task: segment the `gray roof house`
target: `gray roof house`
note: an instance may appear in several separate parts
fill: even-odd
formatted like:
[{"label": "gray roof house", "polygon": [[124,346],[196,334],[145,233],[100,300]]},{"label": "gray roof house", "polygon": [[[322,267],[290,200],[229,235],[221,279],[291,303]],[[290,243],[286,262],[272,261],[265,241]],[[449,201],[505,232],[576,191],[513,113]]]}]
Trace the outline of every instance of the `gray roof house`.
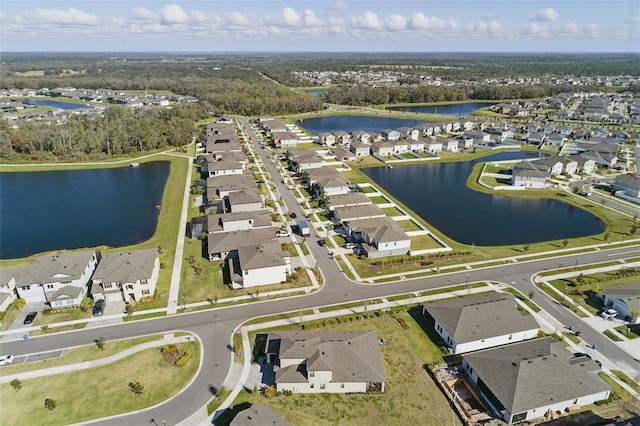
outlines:
[{"label": "gray roof house", "polygon": [[364,205],[349,207],[336,207],[333,211],[333,220],[336,224],[347,221],[358,219],[363,219],[385,217],[386,213],[381,208],[374,204]]},{"label": "gray roof house", "polygon": [[373,204],[370,198],[363,193],[359,192],[354,192],[352,193],[333,195],[327,197],[328,205],[328,210],[333,210],[338,207],[350,207],[364,205],[369,205]]},{"label": "gray roof house", "polygon": [[[38,256],[30,266],[23,268],[15,277],[17,294],[28,303],[37,302],[49,302],[53,308],[62,306],[52,298],[61,289],[67,286],[77,287],[83,289],[83,296],[86,291],[88,283],[95,269],[98,262],[99,253],[95,251],[81,251],[77,252],[68,252],[49,255]],[[82,296],[70,302],[68,298],[64,298],[63,306],[76,306],[80,304]],[[67,295],[71,294],[71,290],[65,290]]]},{"label": "gray roof house", "polygon": [[394,255],[402,255],[406,254],[410,251],[411,239],[393,219],[386,217],[381,217],[356,220],[349,220],[342,223],[343,228],[348,235],[354,240],[362,243],[362,247],[367,257],[373,258],[377,258]]},{"label": "gray roof house", "polygon": [[248,408],[241,411],[233,418],[229,424],[229,426],[290,426],[290,423],[285,420],[270,408],[262,403],[252,405]]},{"label": "gray roof house", "polygon": [[279,391],[287,390],[296,393],[347,393],[384,392],[385,376],[381,355],[379,341],[374,331],[337,331],[333,332],[317,331],[268,332],[266,347],[267,362],[274,364],[276,386]]},{"label": "gray roof house", "polygon": [[462,367],[470,378],[483,392],[502,419],[510,424],[541,417],[550,411],[566,411],[572,408],[586,405],[609,398],[611,387],[597,375],[598,367],[594,360],[585,357],[576,358],[558,341],[550,337],[546,337],[474,352],[463,355]]},{"label": "gray roof house", "polygon": [[225,197],[226,211],[235,213],[240,212],[257,211],[263,209],[263,202],[262,193],[253,188],[244,190],[232,192]]},{"label": "gray roof house", "polygon": [[265,242],[247,245],[238,247],[236,252],[230,253],[227,260],[229,268],[232,287],[235,289],[253,287],[263,285],[274,284],[286,281],[291,272],[290,253],[282,249],[278,240],[273,239]]},{"label": "gray roof house", "polygon": [[144,297],[152,297],[155,291],[160,267],[159,254],[156,248],[104,254],[92,277],[91,294],[94,300],[105,299],[106,302],[123,300],[127,302],[136,303]]},{"label": "gray roof house", "polygon": [[251,229],[224,233],[218,233],[209,235],[207,239],[209,259],[212,261],[217,260],[225,260],[231,251],[237,250],[238,247],[263,243],[275,238],[272,229]]},{"label": "gray roof house", "polygon": [[502,293],[490,293],[490,294],[448,299],[423,306],[423,315],[429,319],[437,332],[446,343],[453,353],[463,353],[521,341],[533,338],[537,335],[539,328],[538,324],[531,314],[522,314],[517,308],[517,303],[514,295]]}]

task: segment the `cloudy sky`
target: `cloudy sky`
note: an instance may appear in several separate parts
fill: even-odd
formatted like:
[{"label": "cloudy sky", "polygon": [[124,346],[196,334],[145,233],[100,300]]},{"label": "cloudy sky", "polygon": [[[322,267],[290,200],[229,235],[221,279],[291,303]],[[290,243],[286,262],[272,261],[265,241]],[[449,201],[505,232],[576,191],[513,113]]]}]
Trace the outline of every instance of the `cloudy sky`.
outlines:
[{"label": "cloudy sky", "polygon": [[640,52],[640,2],[636,0],[495,0],[314,0],[226,0],[159,1],[151,0],[96,0],[64,1],[2,0],[0,7],[0,51],[90,51],[147,52],[314,51],[525,52]]}]

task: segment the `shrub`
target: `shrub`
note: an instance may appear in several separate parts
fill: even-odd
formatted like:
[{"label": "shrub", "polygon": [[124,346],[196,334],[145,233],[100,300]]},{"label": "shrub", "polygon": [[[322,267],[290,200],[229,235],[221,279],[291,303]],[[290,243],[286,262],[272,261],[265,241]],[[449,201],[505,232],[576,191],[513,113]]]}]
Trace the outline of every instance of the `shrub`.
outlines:
[{"label": "shrub", "polygon": [[176,345],[172,344],[170,345],[166,345],[161,348],[162,357],[168,364],[175,365],[180,358],[181,360],[182,354]]},{"label": "shrub", "polygon": [[19,309],[23,308],[26,304],[26,303],[25,299],[20,298],[16,300],[16,307]]},{"label": "shrub", "polygon": [[192,355],[191,351],[187,350],[175,363],[176,366],[181,366],[185,364],[191,357]]}]

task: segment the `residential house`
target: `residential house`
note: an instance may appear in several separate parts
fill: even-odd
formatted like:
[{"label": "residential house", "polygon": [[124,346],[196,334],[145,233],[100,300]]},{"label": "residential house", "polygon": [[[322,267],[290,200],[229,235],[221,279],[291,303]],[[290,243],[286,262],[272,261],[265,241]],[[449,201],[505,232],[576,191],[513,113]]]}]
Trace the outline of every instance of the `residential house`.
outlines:
[{"label": "residential house", "polygon": [[394,144],[388,141],[384,141],[382,142],[377,142],[371,145],[371,151],[374,156],[380,157],[384,157],[393,155],[394,149]]},{"label": "residential house", "polygon": [[254,244],[259,244],[274,239],[274,234],[272,229],[250,229],[248,230],[236,231],[225,233],[217,233],[208,235],[207,242],[207,248],[209,260],[213,261],[218,260],[225,260],[229,254],[231,252],[242,246],[248,246]]},{"label": "residential house", "polygon": [[234,161],[227,161],[224,160],[220,161],[208,162],[208,167],[209,177],[219,176],[226,175],[240,175],[244,173],[244,169],[241,163]]},{"label": "residential house", "polygon": [[359,219],[364,219],[385,217],[386,213],[381,208],[374,204],[369,205],[363,205],[351,207],[336,207],[333,211],[333,219],[334,223],[339,224],[345,221],[349,221]]},{"label": "residential house", "polygon": [[525,137],[528,144],[536,145],[540,145],[544,144],[547,139],[547,135],[544,133],[532,133]]},{"label": "residential house", "polygon": [[413,152],[423,152],[425,149],[425,141],[422,139],[411,139],[407,141],[409,150]]},{"label": "residential house", "polygon": [[306,153],[306,154],[294,156],[292,162],[294,169],[298,172],[302,172],[306,170],[309,170],[322,167],[326,163],[323,157],[316,153]]},{"label": "residential house", "polygon": [[458,143],[458,149],[459,151],[463,151],[465,150],[473,147],[474,139],[472,139],[464,137],[458,137],[456,139]]},{"label": "residential house", "polygon": [[634,283],[606,288],[598,294],[598,297],[603,300],[604,309],[613,309],[617,312],[620,318],[633,324],[640,324],[640,282]]},{"label": "residential house", "polygon": [[579,173],[583,173],[589,175],[593,174],[595,167],[595,161],[591,159],[586,158],[581,155],[570,155],[565,157],[577,163],[576,172]]},{"label": "residential house", "polygon": [[251,405],[247,408],[242,410],[236,414],[234,418],[230,421],[229,426],[290,426],[290,423],[285,420],[270,408],[261,403]]},{"label": "residential house", "polygon": [[306,172],[307,181],[307,185],[311,188],[320,178],[340,176],[340,172],[336,168],[332,167],[322,167],[320,168],[313,169]]},{"label": "residential house", "polygon": [[436,141],[441,143],[442,145],[442,149],[446,151],[454,152],[458,152],[459,150],[458,141],[455,139],[447,137],[441,136],[437,136]]},{"label": "residential house", "polygon": [[405,140],[399,139],[401,140],[396,140],[392,142],[393,148],[393,153],[396,154],[403,154],[408,152],[409,150],[409,146],[407,141]]},{"label": "residential house", "polygon": [[209,234],[233,232],[233,231],[255,229],[263,229],[271,227],[271,223],[268,210],[258,210],[254,211],[248,211],[209,215],[202,217],[206,219],[205,223],[205,227],[203,231]]},{"label": "residential house", "polygon": [[591,135],[595,137],[606,138],[608,138],[610,134],[608,130],[603,128],[599,128],[601,129],[597,129],[591,132]]},{"label": "residential house", "polygon": [[346,162],[347,161],[355,161],[357,157],[355,153],[349,150],[342,147],[335,147],[331,149],[331,153],[335,156],[338,161]]},{"label": "residential house", "polygon": [[352,132],[352,137],[351,141],[352,145],[354,141],[359,141],[365,144],[369,144],[370,142],[371,134],[367,132],[359,130],[357,131]]},{"label": "residential house", "polygon": [[263,197],[262,193],[255,189],[250,189],[246,190],[236,191],[230,193],[224,198],[225,204],[225,208],[223,213],[230,212],[242,212],[257,211],[263,209]]},{"label": "residential house", "polygon": [[608,398],[612,389],[597,373],[599,369],[594,360],[585,357],[577,358],[563,346],[563,342],[547,337],[464,354],[462,367],[470,379],[491,402],[491,406],[502,419],[510,424],[542,417],[549,412],[564,412]]},{"label": "residential house", "polygon": [[261,123],[263,128],[268,132],[272,134],[279,133],[284,133],[289,131],[288,127],[282,122],[278,120],[272,119]]},{"label": "residential house", "polygon": [[511,185],[516,187],[545,188],[549,185],[550,181],[551,173],[547,168],[541,165],[536,165],[534,161],[523,161],[514,165],[512,170]]},{"label": "residential house", "polygon": [[92,277],[91,294],[94,300],[103,299],[107,302],[116,301],[124,301],[130,303],[138,303],[142,298],[154,296],[160,267],[159,253],[156,248],[131,251],[110,253],[103,255]]},{"label": "residential house", "polygon": [[351,193],[341,194],[328,196],[327,199],[328,209],[333,210],[338,207],[352,207],[356,206],[369,205],[373,204],[370,198],[364,194],[360,192],[355,192]]},{"label": "residential house", "polygon": [[351,240],[362,243],[362,247],[366,255],[371,258],[378,258],[393,255],[400,255],[407,254],[410,250],[411,239],[403,230],[399,224],[389,217],[376,217],[374,218],[353,219],[342,221],[342,227],[344,232]]},{"label": "residential house", "polygon": [[442,142],[433,139],[429,139],[425,141],[425,150],[430,154],[435,155],[439,154],[442,150],[443,146]]},{"label": "residential house", "polygon": [[30,266],[25,267],[14,276],[18,296],[28,303],[38,302],[49,303],[52,308],[72,306],[78,306],[86,293],[88,283],[98,263],[99,253],[95,251],[81,251],[79,252],[68,252],[49,255],[38,256]]},{"label": "residential house", "polygon": [[567,139],[565,136],[559,133],[553,133],[548,135],[545,144],[547,146],[554,146],[561,147]]},{"label": "residential house", "polygon": [[273,142],[277,148],[287,148],[296,147],[299,141],[299,137],[290,132],[284,132],[280,133],[273,134]]},{"label": "residential house", "polygon": [[400,137],[403,138],[411,139],[416,140],[419,138],[420,134],[420,130],[413,128],[405,127],[401,127],[396,130],[400,133]]},{"label": "residential house", "polygon": [[349,133],[342,131],[337,131],[333,133],[335,137],[335,142],[341,145],[345,145],[348,146],[351,142],[351,136]]},{"label": "residential house", "polygon": [[[563,173],[563,163],[558,156],[549,156],[529,161],[535,164],[533,165],[541,170],[545,170],[550,172],[552,176],[559,175]],[[514,167],[516,169],[519,163],[518,162]]]},{"label": "residential house", "polygon": [[11,303],[16,300],[17,296],[16,289],[16,275],[25,268],[11,268],[7,269],[0,269],[0,312],[5,312]]},{"label": "residential house", "polygon": [[370,155],[371,147],[371,145],[360,142],[353,141],[350,145],[349,149],[358,158],[363,157]]},{"label": "residential house", "polygon": [[565,137],[569,137],[572,133],[573,131],[572,127],[568,126],[559,126],[557,130],[559,134]]},{"label": "residential house", "polygon": [[273,239],[263,242],[239,246],[235,252],[230,253],[227,259],[232,287],[235,289],[246,288],[285,282],[291,273],[291,265],[289,252],[282,249],[278,240]]},{"label": "residential house", "polygon": [[614,191],[622,191],[626,196],[636,198],[640,198],[640,175],[623,174],[616,177],[613,183]]},{"label": "residential house", "polygon": [[334,134],[326,132],[323,132],[318,135],[322,143],[323,144],[331,147],[335,145],[336,143],[336,138]]},{"label": "residential house", "polygon": [[346,194],[350,192],[349,183],[348,179],[341,175],[336,176],[329,176],[318,178],[314,185],[312,189],[314,194],[318,195],[323,194],[327,196],[343,194]]},{"label": "residential house", "polygon": [[558,161],[562,163],[562,169],[564,174],[571,175],[576,174],[578,169],[578,162],[572,159],[567,156],[561,156],[557,157]]},{"label": "residential house", "polygon": [[206,191],[207,199],[211,201],[217,199],[221,199],[236,191],[246,190],[255,188],[256,184],[251,174],[247,173],[248,174],[236,175],[224,175],[206,178]]},{"label": "residential house", "polygon": [[380,132],[382,136],[385,140],[390,141],[399,140],[401,136],[400,132],[396,130],[389,129],[385,129]]},{"label": "residential house", "polygon": [[380,350],[379,340],[374,331],[283,331],[267,333],[266,356],[267,363],[274,364],[276,386],[278,391],[290,391],[294,393],[351,393],[384,392],[385,375]]},{"label": "residential house", "polygon": [[463,353],[521,341],[535,338],[539,330],[539,325],[530,313],[524,313],[519,310],[517,301],[514,296],[508,293],[490,293],[486,294],[459,298],[452,298],[429,304],[423,305],[423,315],[429,319],[437,332],[453,353]]}]

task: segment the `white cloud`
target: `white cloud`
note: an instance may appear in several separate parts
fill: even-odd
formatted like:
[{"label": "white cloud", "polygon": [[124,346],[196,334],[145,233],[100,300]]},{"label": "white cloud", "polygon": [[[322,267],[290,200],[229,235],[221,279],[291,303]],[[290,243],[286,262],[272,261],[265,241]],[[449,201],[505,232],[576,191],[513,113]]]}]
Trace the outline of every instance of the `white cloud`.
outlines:
[{"label": "white cloud", "polygon": [[534,18],[534,21],[540,22],[553,21],[557,20],[559,17],[559,15],[554,9],[550,8],[546,8],[539,11],[538,12]]},{"label": "white cloud", "polygon": [[298,26],[302,23],[302,19],[300,15],[293,9],[289,7],[285,7],[282,12],[281,23],[287,26]]},{"label": "white cloud", "polygon": [[252,20],[247,16],[241,13],[237,12],[234,12],[225,14],[224,22],[228,23],[230,25],[245,27],[252,25]]},{"label": "white cloud", "polygon": [[401,15],[393,14],[384,19],[384,26],[390,30],[394,31],[405,30],[407,23],[407,19]]},{"label": "white cloud", "polygon": [[355,27],[363,29],[381,29],[383,26],[383,24],[375,13],[369,11],[365,11],[363,15],[351,18],[351,22]]},{"label": "white cloud", "polygon": [[343,11],[348,9],[347,5],[341,1],[337,1],[332,4],[331,9],[336,10]]},{"label": "white cloud", "polygon": [[318,27],[324,24],[322,22],[319,18],[317,18],[315,14],[312,10],[308,9],[307,8],[304,12],[304,22],[306,26],[314,27]]},{"label": "white cloud", "polygon": [[47,9],[37,8],[29,17],[42,23],[47,23],[62,25],[94,25],[98,23],[98,18],[94,15],[88,14],[80,10],[73,8],[67,10],[51,9]]},{"label": "white cloud", "polygon": [[475,28],[480,31],[486,31],[488,27],[488,24],[483,20],[481,19],[477,21]]},{"label": "white cloud", "polygon": [[578,31],[578,27],[575,23],[571,22],[570,22],[566,25],[565,30],[568,33],[577,33]]},{"label": "white cloud", "polygon": [[186,24],[190,22],[189,16],[182,8],[182,7],[176,4],[171,4],[163,7],[160,12],[160,18],[162,23],[167,24]]},{"label": "white cloud", "polygon": [[158,19],[159,15],[156,13],[145,8],[141,7],[142,8],[135,8],[132,13],[132,15],[133,19],[146,20],[150,20],[154,21]]}]

